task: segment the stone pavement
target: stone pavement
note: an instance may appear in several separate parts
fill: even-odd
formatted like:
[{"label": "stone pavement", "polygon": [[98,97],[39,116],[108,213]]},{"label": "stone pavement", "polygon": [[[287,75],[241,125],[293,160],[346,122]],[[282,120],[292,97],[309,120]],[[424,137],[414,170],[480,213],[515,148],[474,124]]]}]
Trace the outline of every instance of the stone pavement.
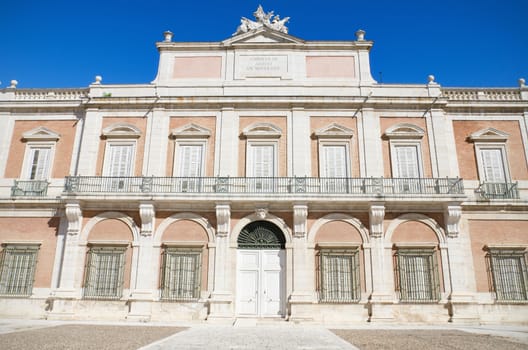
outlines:
[{"label": "stone pavement", "polygon": [[171,350],[175,349],[196,350],[200,349],[215,350],[246,350],[263,349],[314,350],[348,350],[357,349],[327,329],[319,326],[304,326],[285,324],[281,326],[220,326],[208,325],[196,326],[176,334],[158,342],[145,346],[140,350]]}]

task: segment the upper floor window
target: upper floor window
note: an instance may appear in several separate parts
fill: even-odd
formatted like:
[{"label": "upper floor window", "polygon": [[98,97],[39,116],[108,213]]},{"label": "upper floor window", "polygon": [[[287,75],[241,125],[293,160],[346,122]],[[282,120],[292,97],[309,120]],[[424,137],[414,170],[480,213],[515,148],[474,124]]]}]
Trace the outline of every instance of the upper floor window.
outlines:
[{"label": "upper floor window", "polygon": [[23,139],[26,143],[26,148],[22,178],[29,180],[46,180],[51,177],[51,172],[56,143],[60,137],[58,134],[44,127],[39,127],[23,134]]},{"label": "upper floor window", "polygon": [[509,169],[507,160],[506,147],[506,143],[509,135],[494,128],[488,128],[476,132],[470,135],[470,140],[473,141],[475,148],[475,153],[477,161],[479,177],[481,181],[495,183],[504,183],[510,181]]},{"label": "upper floor window", "polygon": [[177,191],[189,192],[198,191],[201,183],[199,178],[204,176],[206,164],[205,158],[207,147],[207,141],[210,136],[210,131],[198,125],[191,123],[180,128],[174,129],[171,133],[171,138],[175,139],[175,144],[173,168],[173,176],[183,178],[176,182]]},{"label": "upper floor window", "polygon": [[395,178],[419,178],[423,177],[423,163],[422,156],[421,141],[425,133],[420,127],[410,124],[403,123],[392,126],[386,130],[385,135],[389,140],[391,161],[392,176]]},{"label": "upper floor window", "polygon": [[243,135],[247,138],[246,149],[246,176],[256,178],[250,183],[250,187],[255,191],[268,190],[272,190],[276,184],[273,178],[278,176],[278,157],[279,139],[281,136],[281,130],[272,124],[264,123],[256,123],[243,130]]},{"label": "upper floor window", "polygon": [[107,140],[106,144],[103,171],[103,176],[118,177],[125,177],[132,176],[134,172],[135,157],[137,141],[141,134],[140,130],[135,127],[135,126],[127,124],[114,124],[104,129],[102,136]]}]

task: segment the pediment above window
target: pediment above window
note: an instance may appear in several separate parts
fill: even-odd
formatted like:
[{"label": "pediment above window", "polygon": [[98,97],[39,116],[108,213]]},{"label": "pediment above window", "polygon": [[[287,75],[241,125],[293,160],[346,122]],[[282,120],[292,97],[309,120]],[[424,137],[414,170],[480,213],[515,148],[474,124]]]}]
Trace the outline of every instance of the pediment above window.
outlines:
[{"label": "pediment above window", "polygon": [[24,141],[56,141],[60,138],[60,134],[57,133],[47,128],[43,127],[38,127],[36,128],[23,133],[22,137]]},{"label": "pediment above window", "polygon": [[104,138],[139,138],[141,135],[141,131],[135,126],[130,124],[122,123],[114,124],[107,127],[103,129],[102,136]]},{"label": "pediment above window", "polygon": [[317,138],[349,138],[353,137],[353,130],[343,126],[336,123],[333,123],[325,127],[317,130],[316,130],[314,134]]},{"label": "pediment above window", "polygon": [[415,125],[406,123],[401,123],[392,126],[387,129],[384,134],[387,138],[392,139],[421,139],[425,135],[425,131],[421,128]]},{"label": "pediment above window", "polygon": [[206,138],[210,137],[211,133],[209,130],[194,123],[191,123],[172,130],[170,136],[172,138]]},{"label": "pediment above window", "polygon": [[305,44],[303,40],[287,34],[264,27],[259,29],[249,31],[246,33],[240,34],[228,39],[223,41],[224,46],[240,45],[249,44],[259,43],[268,44],[289,44],[300,45]]},{"label": "pediment above window", "polygon": [[281,129],[272,124],[268,123],[257,123],[249,126],[244,129],[242,133],[246,138],[280,138],[282,133]]},{"label": "pediment above window", "polygon": [[470,135],[469,139],[474,142],[506,142],[509,136],[510,135],[494,128],[486,128],[473,133]]}]

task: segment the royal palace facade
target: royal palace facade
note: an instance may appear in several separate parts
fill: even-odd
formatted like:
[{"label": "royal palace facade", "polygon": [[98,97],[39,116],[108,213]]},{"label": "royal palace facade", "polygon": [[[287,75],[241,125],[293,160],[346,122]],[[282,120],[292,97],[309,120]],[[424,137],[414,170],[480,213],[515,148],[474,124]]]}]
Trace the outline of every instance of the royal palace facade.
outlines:
[{"label": "royal palace facade", "polygon": [[160,55],[157,77],[150,84],[108,85],[99,76],[85,89],[21,89],[15,80],[0,92],[0,315],[6,317],[159,321],[198,320],[231,322],[243,318],[272,318],[302,322],[341,323],[381,322],[456,323],[528,323],[528,88],[522,79],[516,88],[445,88],[430,75],[424,84],[381,84],[371,77],[369,55],[373,43],[359,30],[354,41],[306,41],[287,34],[286,21],[259,10],[254,21],[243,19],[235,34],[222,42],[175,42],[170,31],[156,44]]}]

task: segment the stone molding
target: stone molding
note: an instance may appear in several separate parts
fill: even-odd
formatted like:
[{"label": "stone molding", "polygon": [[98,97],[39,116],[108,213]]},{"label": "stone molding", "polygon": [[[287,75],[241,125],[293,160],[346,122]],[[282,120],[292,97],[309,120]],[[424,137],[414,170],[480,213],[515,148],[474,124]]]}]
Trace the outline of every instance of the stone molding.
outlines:
[{"label": "stone molding", "polygon": [[229,234],[230,228],[230,224],[231,208],[229,204],[217,204],[216,207],[217,226],[217,230],[216,234],[220,237],[225,237]]},{"label": "stone molding", "polygon": [[385,206],[380,204],[374,204],[370,206],[369,211],[370,233],[373,238],[378,238],[383,236],[383,222],[385,214]]},{"label": "stone molding", "polygon": [[453,205],[448,203],[445,208],[444,215],[445,221],[446,233],[448,237],[453,238],[457,237],[459,233],[459,225],[462,213],[462,207],[457,204]]},{"label": "stone molding", "polygon": [[78,235],[80,232],[82,220],[82,212],[79,203],[65,203],[65,214],[67,218],[68,222],[68,226],[67,231],[68,235]]},{"label": "stone molding", "polygon": [[305,237],[307,233],[307,226],[308,206],[305,204],[296,204],[293,206],[294,218],[294,237]]},{"label": "stone molding", "polygon": [[153,232],[154,228],[155,216],[155,208],[153,204],[149,203],[141,203],[139,206],[139,212],[141,219],[141,236],[151,236]]}]

